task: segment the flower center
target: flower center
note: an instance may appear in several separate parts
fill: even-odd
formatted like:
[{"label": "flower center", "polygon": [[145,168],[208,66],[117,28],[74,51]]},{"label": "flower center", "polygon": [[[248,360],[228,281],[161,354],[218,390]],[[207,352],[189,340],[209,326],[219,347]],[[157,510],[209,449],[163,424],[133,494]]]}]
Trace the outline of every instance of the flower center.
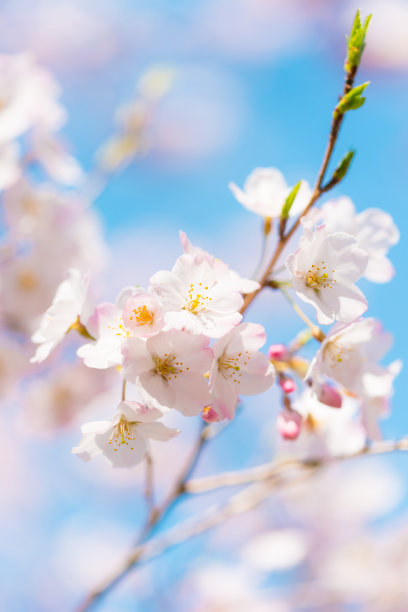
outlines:
[{"label": "flower center", "polygon": [[178,374],[184,373],[182,367],[184,362],[175,361],[175,356],[166,354],[165,353],[164,357],[157,356],[153,356],[153,360],[155,365],[154,372],[159,375],[165,380],[169,381],[173,379],[177,378]]},{"label": "flower center", "polygon": [[239,378],[242,377],[241,368],[246,365],[251,358],[251,356],[247,350],[244,354],[241,352],[233,354],[223,354],[218,360],[218,369],[225,378],[230,380],[235,383],[240,384]]},{"label": "flower center", "polygon": [[[333,283],[338,282],[333,277],[329,276],[329,274],[326,270],[325,263],[323,259],[321,262],[321,266],[317,266],[312,264],[308,271],[305,275],[305,285],[318,291],[323,288],[333,288]],[[333,269],[330,273],[334,274],[335,270]]]},{"label": "flower center", "polygon": [[129,337],[131,334],[129,330],[125,329],[123,322],[123,320],[121,316],[119,316],[114,318],[113,323],[112,325],[108,325],[108,328],[113,331],[113,333],[117,336]]},{"label": "flower center", "polygon": [[340,346],[334,341],[330,341],[332,342],[328,342],[324,348],[324,353],[325,357],[329,360],[331,366],[333,367],[337,364],[341,363],[347,358],[347,354],[352,350],[345,347]]},{"label": "flower center", "polygon": [[209,286],[203,286],[202,281],[196,284],[191,283],[188,290],[188,296],[183,310],[187,310],[193,314],[197,314],[208,307],[209,303],[213,300],[205,293],[209,290]]},{"label": "flower center", "polygon": [[114,427],[111,435],[109,439],[109,444],[113,445],[114,451],[118,451],[118,449],[124,445],[130,446],[130,450],[134,450],[133,442],[136,438],[134,432],[134,428],[137,423],[130,422],[122,415],[118,423]]},{"label": "flower center", "polygon": [[130,321],[135,320],[136,323],[141,326],[148,325],[152,325],[154,320],[154,313],[145,306],[147,305],[143,305],[133,309],[133,315],[129,316]]}]

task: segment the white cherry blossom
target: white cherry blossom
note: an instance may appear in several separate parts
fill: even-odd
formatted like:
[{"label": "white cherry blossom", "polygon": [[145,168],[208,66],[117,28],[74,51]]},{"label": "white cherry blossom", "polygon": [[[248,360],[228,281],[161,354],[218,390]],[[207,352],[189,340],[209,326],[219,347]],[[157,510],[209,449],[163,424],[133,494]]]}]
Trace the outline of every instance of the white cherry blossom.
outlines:
[{"label": "white cherry blossom", "polygon": [[320,208],[313,208],[301,222],[307,232],[312,232],[314,225],[324,224],[327,233],[343,231],[353,235],[361,248],[368,253],[368,263],[363,276],[372,282],[382,283],[390,281],[394,274],[394,267],[387,257],[388,249],[399,242],[399,231],[392,218],[387,212],[377,208],[368,208],[357,214],[354,204],[348,197],[344,196],[327,202]]},{"label": "white cherry blossom", "polygon": [[210,254],[199,247],[193,245],[184,232],[180,231],[179,234],[182,247],[184,253],[194,256],[198,255],[206,257],[211,265],[219,272],[221,276],[224,275],[226,280],[231,283],[234,289],[244,294],[250,293],[260,288],[259,282],[249,279],[242,278],[237,272],[230,269],[229,265],[225,263],[221,260]]},{"label": "white cherry blossom", "polygon": [[337,381],[347,390],[361,397],[374,397],[384,395],[390,386],[390,372],[378,364],[392,344],[392,338],[390,334],[383,331],[380,322],[372,318],[358,320],[346,326],[336,325],[322,344],[311,364],[308,375],[312,376],[313,380],[320,381],[322,376],[326,376]]},{"label": "white cherry blossom", "polygon": [[171,271],[159,271],[151,277],[151,292],[163,298],[167,326],[174,328],[184,329],[197,334],[205,334],[212,338],[216,338],[222,336],[241,321],[242,315],[238,312],[243,303],[242,295],[237,289],[236,282],[226,277],[225,271],[213,266],[206,256],[184,254],[179,257]]},{"label": "white cherry blossom", "polygon": [[[253,212],[266,218],[280,218],[283,205],[292,188],[288,186],[282,173],[276,168],[256,168],[249,176],[246,180],[243,191],[235,183],[230,183],[229,186],[235,197],[241,204]],[[293,216],[301,213],[304,209],[310,200],[312,193],[309,185],[306,181],[302,181],[299,189],[289,214]]]},{"label": "white cherry blossom", "polygon": [[238,398],[238,394],[253,395],[266,391],[274,382],[274,369],[267,357],[257,350],[266,342],[266,336],[264,328],[260,325],[251,323],[245,323],[236,327],[223,337],[216,341],[213,347],[214,355],[214,361],[210,376],[210,389],[212,397],[211,408],[222,418],[233,419]]},{"label": "white cherry blossom", "polygon": [[59,129],[65,121],[65,111],[56,100],[59,95],[59,88],[57,84],[48,72],[35,64],[34,59],[28,54],[20,54],[18,55],[0,55],[0,142],[3,143],[15,139],[32,127],[39,126],[51,130]]},{"label": "white cherry blossom", "polygon": [[120,365],[122,361],[122,348],[127,338],[131,336],[149,336],[160,330],[164,323],[161,302],[156,296],[152,296],[142,289],[134,287],[126,287],[120,294],[115,303],[104,303],[99,305],[87,322],[87,327],[91,335],[96,338],[96,342],[91,342],[80,347],[77,354],[84,359],[84,363],[89,367],[102,369]]},{"label": "white cherry blossom", "polygon": [[114,468],[134,466],[142,461],[149,449],[149,439],[166,441],[177,435],[180,431],[169,428],[157,420],[164,415],[158,408],[148,408],[144,405],[134,401],[121,401],[112,420],[96,421],[86,423],[81,429],[83,436],[78,446],[72,449],[72,453],[87,461],[100,454],[104,455]]},{"label": "white cherry blossom", "polygon": [[66,332],[78,322],[84,315],[87,294],[88,282],[88,276],[81,277],[80,271],[74,269],[70,269],[68,278],[60,284],[57,290],[52,304],[43,316],[40,327],[33,335],[31,339],[35,343],[39,345],[34,356],[30,361],[33,362],[41,362],[47,358],[52,350],[64,339]]},{"label": "white cherry blossom", "polygon": [[366,252],[359,247],[356,240],[349,234],[342,232],[336,232],[328,235],[323,228],[316,231],[308,238],[303,239],[299,249],[287,258],[286,265],[292,277],[293,287],[300,298],[315,307],[319,323],[328,324],[336,320],[341,321],[352,321],[362,315],[367,309],[367,301],[363,294],[354,284],[363,274],[367,264],[368,256]]},{"label": "white cherry blossom", "polygon": [[210,403],[207,379],[203,375],[210,370],[213,358],[213,351],[208,347],[209,339],[201,335],[195,335],[179,330],[173,329],[167,331],[163,331],[145,340],[141,338],[131,337],[125,342],[123,350],[123,374],[126,379],[140,387],[144,397],[147,395],[164,407],[176,409],[188,416],[199,414],[202,409]]}]

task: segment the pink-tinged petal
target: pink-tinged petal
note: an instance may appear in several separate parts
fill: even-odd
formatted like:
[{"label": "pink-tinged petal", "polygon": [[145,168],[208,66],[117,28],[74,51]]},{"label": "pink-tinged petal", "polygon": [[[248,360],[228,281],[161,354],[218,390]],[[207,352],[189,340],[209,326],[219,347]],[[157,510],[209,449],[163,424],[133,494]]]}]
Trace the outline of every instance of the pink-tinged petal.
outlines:
[{"label": "pink-tinged petal", "polygon": [[387,257],[379,255],[371,255],[369,259],[367,267],[365,271],[364,276],[369,281],[377,283],[384,283],[389,282],[393,278],[395,274],[395,270],[393,265]]},{"label": "pink-tinged petal", "polygon": [[243,349],[250,352],[256,351],[264,345],[266,341],[266,335],[264,327],[261,325],[253,323],[244,323],[233,330],[230,334],[230,339],[227,353],[233,353],[241,351]]},{"label": "pink-tinged petal", "polygon": [[145,423],[149,423],[155,421],[163,416],[164,411],[156,407],[147,407],[146,405],[136,401],[126,400],[120,403],[118,407],[118,412],[124,415],[129,422],[135,421]]},{"label": "pink-tinged petal", "polygon": [[347,287],[343,287],[339,296],[339,310],[337,314],[337,319],[340,321],[351,321],[355,320],[364,314],[368,308],[368,304],[367,300],[359,288],[354,285]]},{"label": "pink-tinged petal", "polygon": [[221,372],[216,371],[212,376],[210,387],[211,395],[213,399],[211,403],[213,407],[222,418],[233,419],[238,399],[238,394],[234,385],[229,381],[225,379]]},{"label": "pink-tinged petal", "polygon": [[151,371],[146,371],[141,373],[138,379],[139,385],[153,398],[162,406],[170,408],[174,408],[176,403],[176,393],[169,381],[165,380],[162,376]]},{"label": "pink-tinged petal", "polygon": [[186,416],[193,416],[199,414],[205,406],[211,403],[211,399],[208,387],[208,381],[200,374],[192,373],[177,377],[171,380],[170,384],[176,397],[173,407],[180,411]]},{"label": "pink-tinged petal", "polygon": [[253,395],[261,393],[270,388],[274,382],[275,376],[274,368],[266,356],[261,353],[254,353],[248,361],[248,365],[240,369],[239,374],[234,380],[237,380],[236,388],[239,393],[245,395]]},{"label": "pink-tinged petal", "polygon": [[186,371],[187,367],[191,372],[205,373],[211,369],[213,362],[213,352],[211,348],[206,348],[198,350],[189,352],[181,357],[183,365],[183,371]]},{"label": "pink-tinged petal", "polygon": [[166,426],[160,422],[154,422],[150,423],[140,423],[138,426],[138,431],[143,438],[148,438],[160,441],[167,441],[173,438],[179,434],[180,430],[173,429]]},{"label": "pink-tinged petal", "polygon": [[92,315],[88,318],[86,322],[86,326],[90,334],[95,338],[99,338],[101,334],[107,329],[111,322],[115,318],[117,311],[115,304],[111,303],[102,303],[95,309]]},{"label": "pink-tinged petal", "polygon": [[128,338],[125,342],[122,348],[123,362],[123,369],[124,377],[131,382],[135,382],[138,375],[145,371],[151,370],[154,365],[151,356],[146,347],[146,342],[140,338]]}]

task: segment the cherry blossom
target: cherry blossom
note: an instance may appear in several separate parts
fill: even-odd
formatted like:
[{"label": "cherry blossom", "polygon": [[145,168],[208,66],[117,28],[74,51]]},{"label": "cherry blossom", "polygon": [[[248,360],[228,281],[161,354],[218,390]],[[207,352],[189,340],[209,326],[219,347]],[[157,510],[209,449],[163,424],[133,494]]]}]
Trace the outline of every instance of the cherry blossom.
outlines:
[{"label": "cherry blossom", "polygon": [[353,203],[348,197],[344,196],[327,202],[320,208],[313,208],[301,222],[307,231],[312,231],[314,225],[324,224],[327,233],[343,231],[353,235],[361,248],[368,253],[368,263],[363,276],[373,282],[381,283],[390,281],[394,274],[394,267],[387,257],[388,250],[399,241],[399,231],[390,215],[386,212],[377,208],[369,208],[357,214]]},{"label": "cherry blossom", "polygon": [[266,356],[257,350],[266,342],[266,335],[264,329],[261,325],[250,323],[245,323],[236,327],[223,337],[216,341],[213,347],[214,355],[214,361],[210,376],[210,389],[212,397],[211,408],[222,418],[233,419],[239,394],[248,395],[253,395],[264,392],[273,384],[275,376],[273,367]]},{"label": "cherry blossom", "polygon": [[123,323],[122,313],[127,300],[138,290],[134,287],[126,287],[121,292],[117,298],[116,303],[105,302],[97,306],[92,314],[86,321],[86,326],[90,334],[96,340],[83,345],[77,351],[78,356],[83,359],[85,365],[92,368],[103,369],[121,365],[122,359],[122,347],[125,339],[131,335],[130,330]]},{"label": "cherry blossom", "polygon": [[179,257],[171,271],[159,271],[151,277],[151,291],[162,298],[166,312],[166,322],[169,326],[199,334],[203,333],[213,338],[222,336],[241,321],[242,315],[238,312],[243,303],[242,295],[237,290],[235,281],[226,278],[225,270],[213,266],[206,256],[198,255],[194,256],[185,254]]},{"label": "cherry blossom", "polygon": [[[348,454],[359,451],[365,444],[366,434],[362,425],[356,418],[358,411],[358,402],[344,395],[342,399],[342,407],[338,409],[330,407],[318,401],[312,389],[306,389],[293,403],[294,414],[302,417],[303,423],[297,436],[282,435],[289,442],[281,442],[281,448],[284,453],[316,458]],[[299,423],[294,416],[292,418],[293,423]]]},{"label": "cherry blossom", "polygon": [[[285,201],[292,189],[287,184],[281,172],[276,168],[257,168],[248,177],[242,190],[233,183],[228,184],[231,190],[238,201],[244,206],[253,212],[266,218],[279,218]],[[289,214],[293,216],[301,213],[311,199],[312,192],[307,181],[302,181],[299,189]]]},{"label": "cherry blossom", "polygon": [[292,276],[293,287],[300,298],[315,307],[319,324],[329,324],[335,320],[342,321],[351,321],[362,315],[367,310],[367,301],[363,294],[354,284],[363,274],[367,264],[368,256],[358,245],[356,240],[349,234],[342,232],[327,234],[323,228],[314,232],[310,239],[304,238],[298,250],[287,258],[286,265]]},{"label": "cherry blossom", "polygon": [[390,389],[394,374],[378,364],[392,344],[392,338],[390,334],[383,331],[381,324],[373,318],[362,319],[345,326],[336,325],[325,339],[310,366],[309,373],[315,381],[320,381],[322,376],[326,376],[340,383],[344,388],[360,397],[373,397],[387,395]]},{"label": "cherry blossom", "polygon": [[259,282],[249,279],[242,278],[236,271],[230,269],[228,265],[221,260],[210,254],[199,247],[192,244],[184,232],[179,231],[180,240],[184,253],[194,256],[198,255],[206,257],[211,265],[220,273],[220,276],[225,276],[225,280],[229,283],[232,283],[233,289],[245,294],[250,293],[260,288]]},{"label": "cherry blossom", "polygon": [[40,125],[47,129],[52,130],[58,129],[65,121],[65,111],[56,100],[59,94],[59,89],[55,81],[47,71],[36,65],[32,57],[28,53],[18,55],[0,55],[0,142],[9,141],[19,136],[35,125]]},{"label": "cherry blossom", "polygon": [[98,306],[86,324],[89,332],[97,341],[86,344],[79,348],[77,353],[88,367],[102,369],[120,365],[122,361],[122,350],[125,340],[131,336],[147,337],[158,332],[164,326],[163,309],[160,299],[149,294],[141,288],[131,287],[126,287],[119,295],[115,303],[103,303]]},{"label": "cherry blossom", "polygon": [[208,347],[209,339],[201,335],[195,335],[179,330],[174,329],[160,332],[156,335],[145,340],[141,338],[131,337],[125,342],[123,349],[123,376],[132,383],[137,383],[145,397],[145,393],[161,405],[168,408],[175,408],[187,416],[199,414],[202,409],[210,403],[210,398],[207,380],[203,375],[210,370],[213,359],[213,351]]},{"label": "cherry blossom", "polygon": [[67,331],[79,321],[83,315],[86,302],[88,282],[88,276],[81,277],[80,272],[74,268],[69,271],[69,278],[64,281],[59,285],[51,306],[43,316],[40,327],[32,336],[32,341],[39,345],[34,356],[30,361],[33,362],[41,362],[47,358],[52,350],[62,341]]},{"label": "cherry blossom", "polygon": [[72,453],[77,455],[86,462],[102,453],[114,468],[134,466],[142,461],[149,449],[149,439],[164,441],[169,440],[178,434],[178,430],[169,428],[157,420],[164,415],[158,408],[149,408],[135,401],[121,401],[112,420],[94,421],[84,424],[81,429],[83,436],[78,446],[72,449]]}]

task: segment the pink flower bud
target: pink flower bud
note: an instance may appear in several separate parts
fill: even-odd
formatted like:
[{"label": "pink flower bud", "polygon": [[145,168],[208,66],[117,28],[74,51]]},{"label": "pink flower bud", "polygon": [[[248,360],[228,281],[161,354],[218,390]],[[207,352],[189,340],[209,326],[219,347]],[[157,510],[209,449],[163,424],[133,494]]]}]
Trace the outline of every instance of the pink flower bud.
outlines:
[{"label": "pink flower bud", "polygon": [[211,423],[220,421],[221,419],[220,415],[215,411],[211,405],[207,405],[202,411],[201,416],[204,421],[208,423]]},{"label": "pink flower bud", "polygon": [[296,384],[293,379],[284,377],[280,377],[279,383],[284,393],[288,394],[293,393],[296,389]]},{"label": "pink flower bud", "polygon": [[325,383],[320,385],[317,392],[317,399],[321,402],[328,406],[335,408],[341,408],[342,404],[342,397],[340,393],[333,387]]},{"label": "pink flower bud", "polygon": [[277,422],[278,430],[283,439],[291,440],[295,440],[299,435],[301,430],[302,422],[302,417],[297,411],[290,409],[291,410],[285,409],[278,414],[278,418]]},{"label": "pink flower bud", "polygon": [[284,345],[280,344],[274,344],[269,347],[268,351],[268,355],[270,359],[278,361],[285,361],[287,360],[289,356],[287,348]]}]

